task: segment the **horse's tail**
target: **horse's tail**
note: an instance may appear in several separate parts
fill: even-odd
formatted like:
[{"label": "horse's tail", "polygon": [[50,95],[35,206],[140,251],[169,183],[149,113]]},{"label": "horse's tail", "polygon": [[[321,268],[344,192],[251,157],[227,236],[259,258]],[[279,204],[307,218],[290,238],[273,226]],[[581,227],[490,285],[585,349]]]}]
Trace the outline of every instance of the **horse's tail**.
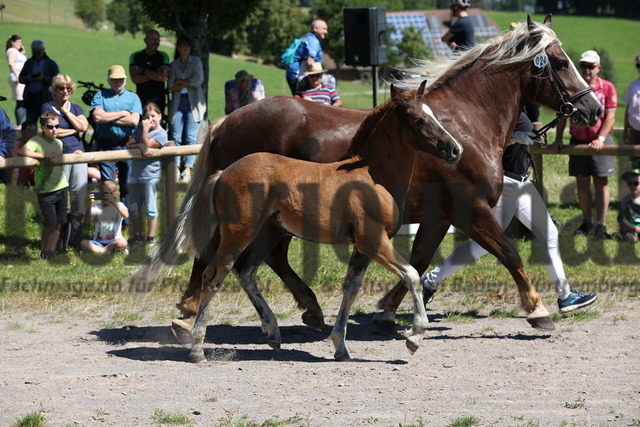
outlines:
[{"label": "horse's tail", "polygon": [[193,207],[197,197],[205,186],[209,172],[211,147],[221,125],[227,117],[225,116],[210,123],[204,137],[198,134],[198,140],[203,143],[195,165],[190,182],[178,213],[158,246],[154,249],[145,263],[130,279],[133,284],[150,284],[167,275],[175,265],[179,263],[186,245],[186,240],[192,236],[191,227],[194,223],[191,219],[194,212]]},{"label": "horse's tail", "polygon": [[213,235],[218,224],[217,218],[214,211],[213,200],[213,193],[217,182],[223,170],[218,170],[217,172],[208,177],[195,200],[191,209],[192,214],[189,220],[189,250],[194,255],[200,255],[205,251]]}]

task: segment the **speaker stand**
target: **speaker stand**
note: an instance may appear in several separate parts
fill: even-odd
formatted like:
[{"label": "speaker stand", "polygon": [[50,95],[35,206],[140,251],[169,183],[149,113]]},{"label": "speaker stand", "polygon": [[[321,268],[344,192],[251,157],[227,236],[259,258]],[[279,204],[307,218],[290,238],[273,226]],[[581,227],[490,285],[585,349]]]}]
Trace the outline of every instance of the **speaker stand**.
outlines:
[{"label": "speaker stand", "polygon": [[373,95],[373,107],[374,109],[377,105],[377,93],[378,87],[377,89],[378,72],[377,67],[376,65],[372,65],[372,75]]}]

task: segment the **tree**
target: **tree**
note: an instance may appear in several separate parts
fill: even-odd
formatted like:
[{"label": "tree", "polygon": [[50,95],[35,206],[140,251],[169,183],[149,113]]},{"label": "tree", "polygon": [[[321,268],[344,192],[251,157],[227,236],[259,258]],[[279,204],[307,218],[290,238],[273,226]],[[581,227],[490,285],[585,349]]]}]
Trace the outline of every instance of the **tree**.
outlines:
[{"label": "tree", "polygon": [[203,84],[206,100],[208,91],[209,59],[208,44],[212,36],[223,35],[243,22],[258,4],[260,0],[191,0],[178,2],[174,0],[138,0],[147,16],[159,26],[165,29],[175,31],[178,36],[185,35],[192,41],[192,54],[201,58],[204,68],[205,80]]},{"label": "tree", "polygon": [[152,26],[151,22],[144,12],[139,1],[135,0],[114,0],[106,7],[106,16],[109,21],[113,23],[116,34],[120,34],[128,32],[135,38],[138,32],[143,31],[147,28]]},{"label": "tree", "polygon": [[297,0],[261,0],[252,13],[238,29],[230,33],[227,39],[233,39],[234,43],[233,52],[238,53],[243,53],[259,57],[266,62],[276,63],[279,59],[281,53],[291,42],[295,38],[301,37],[307,31],[310,18],[296,7]]},{"label": "tree", "polygon": [[392,42],[391,37],[392,27],[388,25],[387,30],[388,61],[381,69],[381,73],[401,78],[401,74],[396,73],[400,71],[394,68],[400,64],[407,66],[407,61],[416,58],[423,59],[432,57],[433,53],[430,47],[425,43],[422,31],[415,27],[407,27],[402,30],[402,40],[398,43]]},{"label": "tree", "polygon": [[81,19],[86,27],[93,30],[97,29],[100,22],[104,20],[105,14],[105,6],[103,0],[75,0],[75,15]]}]

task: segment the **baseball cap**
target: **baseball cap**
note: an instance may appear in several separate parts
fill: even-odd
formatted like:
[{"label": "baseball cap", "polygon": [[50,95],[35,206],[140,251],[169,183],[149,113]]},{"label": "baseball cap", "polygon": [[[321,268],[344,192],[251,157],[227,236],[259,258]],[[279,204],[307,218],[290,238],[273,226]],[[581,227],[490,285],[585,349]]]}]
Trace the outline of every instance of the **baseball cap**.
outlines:
[{"label": "baseball cap", "polygon": [[41,40],[33,40],[31,44],[31,48],[33,49],[40,48],[44,49],[45,47],[45,45],[43,41]]},{"label": "baseball cap", "polygon": [[119,79],[126,78],[126,74],[124,69],[122,66],[118,65],[114,65],[109,68],[108,73],[108,78],[111,79]]},{"label": "baseball cap", "polygon": [[579,62],[589,63],[597,65],[601,64],[600,63],[600,58],[598,54],[595,50],[588,50],[581,54],[581,56]]},{"label": "baseball cap", "polygon": [[627,181],[629,180],[637,177],[640,176],[640,168],[638,169],[633,169],[630,171],[624,173],[621,177],[621,179]]}]

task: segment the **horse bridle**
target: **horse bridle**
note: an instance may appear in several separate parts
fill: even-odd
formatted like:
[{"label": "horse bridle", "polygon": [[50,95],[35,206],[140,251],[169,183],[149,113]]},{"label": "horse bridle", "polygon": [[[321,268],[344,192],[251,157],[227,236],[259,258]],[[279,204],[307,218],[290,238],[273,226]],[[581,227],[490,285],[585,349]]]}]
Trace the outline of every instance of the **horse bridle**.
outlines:
[{"label": "horse bridle", "polygon": [[538,56],[533,60],[536,67],[541,62],[541,73],[547,71],[549,80],[556,91],[562,100],[562,104],[556,112],[556,117],[549,123],[538,130],[533,131],[539,139],[545,142],[540,146],[545,147],[547,144],[547,131],[556,126],[560,119],[569,117],[574,114],[578,109],[573,105],[583,97],[594,90],[593,87],[589,86],[572,96],[568,92],[566,87],[553,69],[546,53],[546,50],[555,45],[559,44],[559,41],[555,40],[548,44],[544,51],[539,54],[542,61],[538,61]]}]

